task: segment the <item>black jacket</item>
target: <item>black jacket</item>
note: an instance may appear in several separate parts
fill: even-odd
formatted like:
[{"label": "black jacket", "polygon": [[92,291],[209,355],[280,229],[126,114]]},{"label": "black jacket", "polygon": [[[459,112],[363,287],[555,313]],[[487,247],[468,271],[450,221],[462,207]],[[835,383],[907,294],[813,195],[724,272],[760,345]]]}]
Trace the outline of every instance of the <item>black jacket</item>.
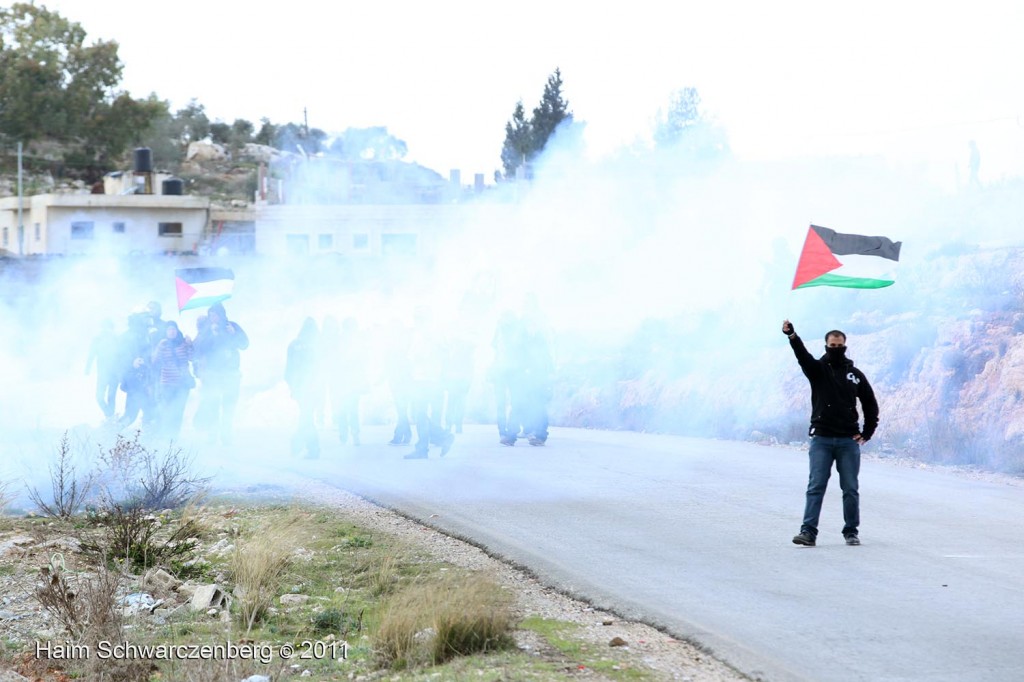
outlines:
[{"label": "black jacket", "polygon": [[[819,359],[813,357],[804,345],[799,336],[794,335],[789,341],[801,368],[811,385],[812,414],[809,434],[830,437],[853,437],[859,433],[865,441],[870,439],[877,427],[879,412],[878,404],[867,378],[849,359],[843,358],[841,363],[834,365],[828,362],[826,356]],[[859,398],[864,414],[864,426],[860,428],[856,402]]]}]

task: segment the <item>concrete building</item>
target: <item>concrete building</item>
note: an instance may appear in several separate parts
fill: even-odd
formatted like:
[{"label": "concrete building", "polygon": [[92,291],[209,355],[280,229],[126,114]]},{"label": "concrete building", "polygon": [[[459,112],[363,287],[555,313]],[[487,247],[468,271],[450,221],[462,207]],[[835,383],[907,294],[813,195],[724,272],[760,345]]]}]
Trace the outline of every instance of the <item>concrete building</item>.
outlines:
[{"label": "concrete building", "polygon": [[210,203],[208,198],[177,195],[42,194],[22,199],[22,231],[18,224],[18,197],[0,198],[0,248],[14,256],[107,254],[120,255],[147,254],[182,254],[198,252],[209,223]]},{"label": "concrete building", "polygon": [[339,204],[335,205],[266,205],[258,207],[256,212],[255,239],[256,250],[259,254],[296,256],[332,253],[359,258],[426,255],[434,252],[437,239],[451,228],[459,218],[460,207],[455,205],[421,204],[392,205]]},{"label": "concrete building", "polygon": [[436,254],[442,240],[471,223],[493,224],[508,209],[505,201],[484,200],[483,177],[478,174],[472,187],[461,186],[461,174],[454,170],[447,182],[431,170],[400,162],[332,162],[328,160],[291,158],[277,172],[283,176],[272,184],[276,191],[270,192],[266,169],[262,167],[254,204],[229,207],[212,206],[208,198],[184,195],[184,181],[153,170],[148,148],[135,149],[135,170],[110,173],[104,178],[103,193],[51,193],[22,198],[20,230],[18,197],[0,198],[0,253],[15,256],[214,254],[282,256],[311,256],[334,254],[357,259],[430,256]]}]

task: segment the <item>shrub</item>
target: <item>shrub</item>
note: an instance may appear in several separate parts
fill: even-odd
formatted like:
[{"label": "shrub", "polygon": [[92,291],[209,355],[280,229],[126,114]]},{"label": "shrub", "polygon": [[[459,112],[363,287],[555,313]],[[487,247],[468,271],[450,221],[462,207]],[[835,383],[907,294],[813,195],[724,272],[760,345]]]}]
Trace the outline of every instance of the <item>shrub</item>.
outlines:
[{"label": "shrub", "polygon": [[50,517],[66,521],[75,515],[83,506],[94,485],[94,478],[91,474],[81,479],[73,463],[70,444],[67,432],[65,432],[58,448],[57,461],[50,466],[52,502],[46,502],[36,488],[28,487],[29,497],[42,513]]},{"label": "shrub", "polygon": [[200,477],[193,473],[194,456],[185,454],[181,449],[170,446],[162,455],[148,448],[140,442],[141,433],[137,432],[131,440],[118,434],[114,444],[106,450],[100,448],[99,460],[104,470],[104,490],[105,504],[109,506],[116,504],[149,510],[178,509],[204,493],[210,477]]},{"label": "shrub", "polygon": [[95,557],[108,557],[116,561],[122,561],[132,568],[141,571],[160,565],[168,566],[191,557],[195,548],[194,540],[200,533],[200,525],[192,518],[183,519],[169,530],[154,517],[141,507],[112,504],[99,512],[94,521],[101,525],[99,537],[95,539],[84,539],[81,544],[83,551]]},{"label": "shrub", "polygon": [[362,628],[364,611],[362,609],[354,616],[350,614],[343,608],[328,608],[314,615],[312,619],[312,624],[314,632],[319,635],[334,634],[343,639],[353,632],[361,632]]},{"label": "shrub", "polygon": [[280,524],[266,528],[257,529],[250,538],[237,542],[230,563],[230,570],[237,588],[240,618],[248,634],[256,623],[264,618],[277,593],[280,582],[290,564],[297,541],[295,534],[296,518],[291,518]]},{"label": "shrub", "polygon": [[464,579],[449,575],[441,580],[416,584],[396,594],[385,607],[376,639],[378,659],[385,666],[400,669],[420,664],[438,664],[458,656],[504,649],[514,646],[512,635],[513,621],[508,594],[491,580],[477,574]]}]

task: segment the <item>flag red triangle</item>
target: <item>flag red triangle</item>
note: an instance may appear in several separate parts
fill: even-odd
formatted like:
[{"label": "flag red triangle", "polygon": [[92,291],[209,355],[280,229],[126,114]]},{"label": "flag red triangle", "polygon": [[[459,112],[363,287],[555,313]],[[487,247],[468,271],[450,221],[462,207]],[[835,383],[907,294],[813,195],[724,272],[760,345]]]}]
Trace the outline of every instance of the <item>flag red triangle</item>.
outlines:
[{"label": "flag red triangle", "polygon": [[802,285],[842,266],[820,236],[813,228],[809,228],[797,268],[792,288],[795,289]]},{"label": "flag red triangle", "polygon": [[187,303],[193,296],[197,290],[179,277],[175,277],[176,285],[177,301],[179,313]]}]

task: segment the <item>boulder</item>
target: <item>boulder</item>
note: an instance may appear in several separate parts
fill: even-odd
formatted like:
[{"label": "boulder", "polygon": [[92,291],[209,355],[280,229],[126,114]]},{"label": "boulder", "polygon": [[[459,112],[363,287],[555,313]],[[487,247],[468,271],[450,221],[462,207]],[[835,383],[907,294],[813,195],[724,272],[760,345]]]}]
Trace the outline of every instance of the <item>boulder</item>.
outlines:
[{"label": "boulder", "polygon": [[229,601],[229,596],[216,584],[198,586],[193,593],[190,605],[191,611],[206,611],[212,608],[227,608]]}]

